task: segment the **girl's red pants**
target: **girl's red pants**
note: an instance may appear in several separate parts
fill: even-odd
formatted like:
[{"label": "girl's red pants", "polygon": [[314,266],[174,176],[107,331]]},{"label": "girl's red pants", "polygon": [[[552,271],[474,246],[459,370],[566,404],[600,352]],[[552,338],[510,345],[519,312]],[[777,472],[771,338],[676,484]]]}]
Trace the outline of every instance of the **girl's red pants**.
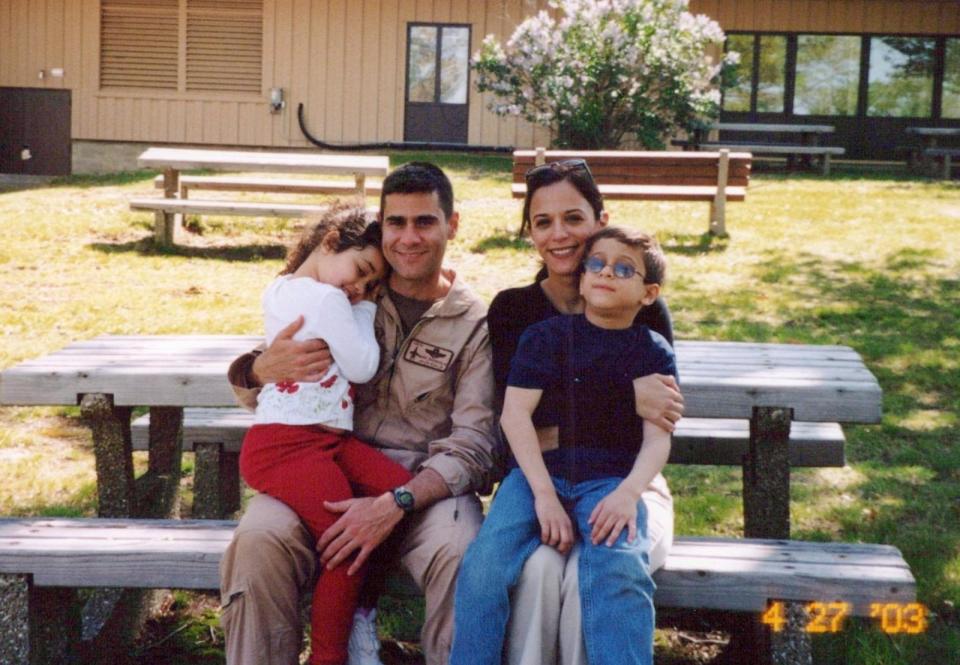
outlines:
[{"label": "girl's red pants", "polygon": [[[324,508],[323,501],[335,502],[359,496],[376,496],[408,482],[412,476],[407,470],[349,433],[334,433],[319,427],[276,424],[254,425],[246,434],[240,457],[240,472],[248,485],[283,502],[296,512],[316,539],[341,516]],[[341,664],[347,661],[347,645],[360,588],[364,577],[363,572],[348,577],[349,561],[332,570],[320,570],[313,598],[311,621],[312,627],[312,662],[316,665]]]}]

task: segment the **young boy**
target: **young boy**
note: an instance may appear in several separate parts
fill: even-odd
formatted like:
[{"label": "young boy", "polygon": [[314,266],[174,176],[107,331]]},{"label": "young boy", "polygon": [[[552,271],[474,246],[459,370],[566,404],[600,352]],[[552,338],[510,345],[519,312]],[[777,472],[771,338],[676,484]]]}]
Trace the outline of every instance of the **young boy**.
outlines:
[{"label": "young boy", "polygon": [[512,361],[501,422],[516,463],[502,483],[478,537],[466,552],[457,582],[452,665],[495,665],[500,663],[510,604],[509,594],[527,558],[541,542],[568,552],[577,534],[583,541],[579,570],[584,640],[590,665],[652,663],[654,618],[652,595],[655,588],[648,571],[646,516],[640,495],[668,460],[670,442],[669,433],[636,415],[633,380],[652,373],[677,374],[673,352],[664,337],[633,321],[641,308],[658,298],[666,263],[657,242],[645,233],[608,226],[587,239],[580,289],[586,308],[583,315],[553,317],[526,329]]}]

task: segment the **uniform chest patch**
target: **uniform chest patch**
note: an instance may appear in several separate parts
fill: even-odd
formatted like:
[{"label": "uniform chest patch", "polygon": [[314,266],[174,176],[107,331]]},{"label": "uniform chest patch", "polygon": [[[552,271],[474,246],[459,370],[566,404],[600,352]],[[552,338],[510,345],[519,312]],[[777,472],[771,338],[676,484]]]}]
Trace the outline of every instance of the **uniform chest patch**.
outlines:
[{"label": "uniform chest patch", "polygon": [[406,361],[441,372],[445,371],[453,360],[454,354],[451,350],[445,349],[416,339],[412,339],[408,345],[403,357]]}]

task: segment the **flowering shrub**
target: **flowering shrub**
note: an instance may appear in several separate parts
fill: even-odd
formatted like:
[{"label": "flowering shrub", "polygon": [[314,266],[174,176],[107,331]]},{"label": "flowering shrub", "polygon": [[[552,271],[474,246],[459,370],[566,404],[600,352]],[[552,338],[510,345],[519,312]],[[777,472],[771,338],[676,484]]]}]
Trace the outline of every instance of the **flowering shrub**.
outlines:
[{"label": "flowering shrub", "polygon": [[705,16],[687,13],[688,0],[550,0],[555,16],[543,11],[521,23],[504,46],[489,34],[472,61],[479,92],[492,92],[496,98],[489,108],[500,116],[517,116],[552,129],[556,148],[601,149],[617,147],[629,133],[645,147],[663,147],[665,139],[677,128],[691,129],[709,124],[719,113],[720,92],[716,85],[723,67],[736,61],[735,53],[716,61],[706,53],[710,45],[722,46],[724,35],[718,24]]}]

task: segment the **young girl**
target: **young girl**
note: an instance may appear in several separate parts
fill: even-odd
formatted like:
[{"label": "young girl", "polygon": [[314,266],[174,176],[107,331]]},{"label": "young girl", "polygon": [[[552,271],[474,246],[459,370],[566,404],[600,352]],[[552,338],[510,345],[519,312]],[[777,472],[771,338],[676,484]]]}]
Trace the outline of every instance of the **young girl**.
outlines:
[{"label": "young girl", "polygon": [[[339,517],[323,508],[323,501],[336,502],[352,497],[382,494],[406,483],[413,476],[405,469],[351,435],[353,408],[351,383],[368,382],[378,369],[379,351],[373,325],[376,308],[373,298],[387,268],[380,249],[381,231],[378,223],[369,219],[364,208],[340,204],[332,207],[304,236],[288,257],[286,266],[262,297],[268,346],[283,328],[302,315],[304,324],[294,339],[323,338],[329,347],[334,361],[320,381],[299,383],[288,381],[265,385],[259,395],[255,423],[245,438],[240,458],[240,470],[247,484],[286,503],[298,514],[316,539]],[[331,570],[321,570],[314,593],[312,611],[312,662],[316,665],[340,665],[347,660],[347,643],[363,575],[347,575],[348,565],[341,565]]]},{"label": "young girl", "polygon": [[[587,661],[592,665],[651,663],[654,621],[645,506],[639,498],[668,459],[670,440],[667,431],[639,417],[635,410],[634,380],[654,373],[676,375],[673,353],[665,338],[645,327],[632,325],[639,309],[657,299],[665,268],[664,256],[650,235],[609,226],[592,235],[586,242],[580,291],[585,303],[585,314],[554,317],[530,326],[522,335],[509,373],[501,422],[516,462],[500,487],[479,535],[466,553],[457,581],[452,665],[493,665],[500,664],[510,605],[509,593],[527,558],[543,542],[565,553],[580,536],[579,580]],[[539,438],[532,415],[536,409],[541,429],[556,426],[557,436]]]}]

